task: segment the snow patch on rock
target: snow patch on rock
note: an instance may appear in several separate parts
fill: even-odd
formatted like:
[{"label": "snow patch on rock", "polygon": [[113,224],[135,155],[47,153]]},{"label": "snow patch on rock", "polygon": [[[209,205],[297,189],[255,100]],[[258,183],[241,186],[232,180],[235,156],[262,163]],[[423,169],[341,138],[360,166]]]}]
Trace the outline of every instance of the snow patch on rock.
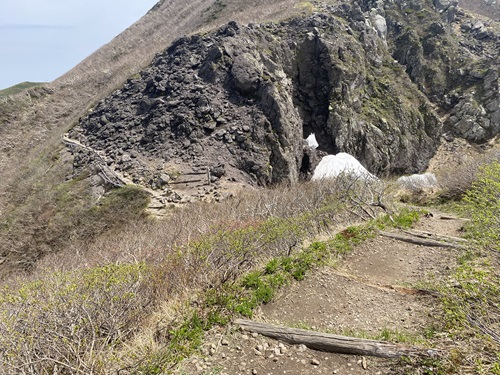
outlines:
[{"label": "snow patch on rock", "polygon": [[433,173],[425,173],[423,174],[415,174],[408,176],[403,176],[397,179],[397,183],[402,187],[408,190],[415,191],[427,188],[431,188],[436,187],[438,183],[436,177]]},{"label": "snow patch on rock", "polygon": [[366,179],[377,180],[377,177],[366,170],[356,158],[346,153],[340,153],[336,155],[328,155],[322,158],[322,159],[316,168],[313,174],[312,180],[318,180],[336,177],[343,173],[352,175]]},{"label": "snow patch on rock", "polygon": [[306,139],[307,145],[312,149],[316,149],[320,146],[319,145],[317,141],[314,133],[311,133]]}]

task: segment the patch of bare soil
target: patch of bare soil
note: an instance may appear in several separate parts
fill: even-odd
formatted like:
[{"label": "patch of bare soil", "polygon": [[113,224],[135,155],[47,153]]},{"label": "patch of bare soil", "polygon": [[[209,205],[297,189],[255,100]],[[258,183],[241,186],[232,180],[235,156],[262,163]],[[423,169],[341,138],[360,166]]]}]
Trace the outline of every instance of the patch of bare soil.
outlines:
[{"label": "patch of bare soil", "polygon": [[[286,287],[272,303],[262,306],[255,319],[260,321],[339,334],[376,337],[388,331],[415,337],[421,336],[426,329],[434,325],[438,316],[434,311],[438,307],[436,297],[414,286],[420,281],[445,277],[455,265],[459,249],[421,246],[378,236],[359,246],[341,261],[339,267],[323,267],[310,274],[305,280]],[[395,374],[404,372],[394,360],[319,352],[309,349],[302,345],[291,345],[231,327],[225,331],[213,332],[207,335],[206,341],[200,354],[185,361],[175,373],[182,374],[294,374]],[[421,219],[414,229],[455,237],[459,236],[463,221],[458,219],[445,220],[438,214]]]},{"label": "patch of bare soil", "polygon": [[[380,236],[359,246],[345,259],[340,269],[345,272],[364,281],[378,285],[403,285],[432,277],[442,277],[456,262],[457,254],[455,249],[438,248],[412,244]],[[459,237],[464,221],[451,219],[444,215],[435,214],[424,218],[416,225],[415,230],[453,237]]]}]

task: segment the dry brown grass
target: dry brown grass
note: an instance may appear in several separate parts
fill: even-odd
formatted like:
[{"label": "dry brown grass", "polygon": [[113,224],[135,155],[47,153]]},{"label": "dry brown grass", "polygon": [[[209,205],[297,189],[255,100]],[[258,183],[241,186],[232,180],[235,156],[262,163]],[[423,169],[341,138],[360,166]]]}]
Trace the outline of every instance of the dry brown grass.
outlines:
[{"label": "dry brown grass", "polygon": [[[49,263],[54,270],[62,269],[69,270],[76,264],[92,266],[110,263],[128,263],[142,261],[158,263],[163,261],[180,247],[185,246],[222,231],[235,231],[258,227],[268,219],[294,220],[302,215],[316,215],[310,220],[316,227],[307,228],[310,233],[318,233],[322,228],[326,229],[333,224],[342,226],[355,221],[369,218],[379,212],[378,200],[384,193],[384,185],[378,183],[363,187],[358,184],[370,183],[342,178],[336,180],[304,183],[296,186],[280,186],[270,189],[243,192],[218,204],[198,202],[182,208],[174,208],[169,216],[164,219],[148,219],[132,220],[119,229],[110,231],[91,242],[70,244],[62,253],[55,254],[44,261],[44,268]],[[339,206],[321,211],[329,203]],[[80,257],[77,263],[73,258],[76,253]],[[282,238],[292,244],[296,240]]]}]

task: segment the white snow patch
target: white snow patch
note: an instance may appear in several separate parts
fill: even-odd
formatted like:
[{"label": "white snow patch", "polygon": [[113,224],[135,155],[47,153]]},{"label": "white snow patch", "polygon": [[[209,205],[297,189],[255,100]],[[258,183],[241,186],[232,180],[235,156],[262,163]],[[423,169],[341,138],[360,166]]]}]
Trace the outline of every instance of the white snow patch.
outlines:
[{"label": "white snow patch", "polygon": [[377,178],[366,170],[356,158],[346,153],[340,153],[336,155],[328,155],[322,158],[322,159],[316,168],[313,174],[312,180],[317,180],[337,177],[339,175],[343,173],[349,174],[371,180],[378,180]]},{"label": "white snow patch", "polygon": [[306,139],[306,141],[309,147],[313,149],[315,149],[319,147],[319,145],[317,141],[314,133],[311,133]]},{"label": "white snow patch", "polygon": [[426,188],[432,188],[437,186],[437,181],[436,176],[432,173],[426,173],[422,174],[416,174],[408,176],[403,176],[398,178],[397,182],[402,187],[409,190],[415,191],[420,190]]}]

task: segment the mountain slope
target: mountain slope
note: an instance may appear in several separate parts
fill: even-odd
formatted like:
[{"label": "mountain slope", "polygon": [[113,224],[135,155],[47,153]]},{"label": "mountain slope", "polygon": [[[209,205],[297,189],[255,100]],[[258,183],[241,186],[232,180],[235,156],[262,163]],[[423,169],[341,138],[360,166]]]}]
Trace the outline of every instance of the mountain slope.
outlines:
[{"label": "mountain slope", "polygon": [[213,8],[216,1],[199,0],[190,2],[178,1],[160,1],[155,7],[136,23],[63,76],[41,89],[28,91],[18,96],[4,100],[0,104],[0,165],[2,185],[2,192],[7,182],[12,180],[17,174],[16,169],[11,165],[21,158],[26,159],[28,155],[37,156],[46,145],[44,140],[53,139],[47,143],[52,145],[63,131],[73,124],[79,116],[83,115],[88,107],[116,87],[137,70],[149,63],[155,53],[167,47],[172,40],[185,34],[238,18],[242,20],[289,12],[293,7],[294,1],[283,1],[268,5],[261,1],[248,2],[236,1],[231,2],[230,6]]},{"label": "mountain slope", "polygon": [[[0,270],[0,276],[15,264],[14,268],[29,268],[33,261],[48,252],[56,251],[69,241],[69,232],[61,239],[59,224],[52,222],[59,217],[68,224],[60,210],[67,211],[53,195],[59,193],[59,201],[68,187],[66,183],[72,174],[72,162],[61,142],[61,136],[83,116],[89,107],[147,64],[155,54],[165,48],[176,38],[235,19],[243,21],[254,20],[301,12],[300,8],[294,9],[295,1],[279,1],[272,4],[259,0],[251,1],[229,1],[226,6],[217,6],[221,1],[187,1],[176,0],[160,2],[140,20],[56,81],[0,100],[0,263],[5,263]],[[85,181],[81,181],[73,194],[75,199],[85,201],[80,205],[85,207],[96,202],[88,192],[93,188]],[[73,212],[74,220],[79,223],[78,214]],[[13,256],[12,262],[5,261]]]},{"label": "mountain slope", "polygon": [[[381,2],[366,0],[359,3],[281,1],[270,5],[263,1],[161,1],[144,18],[55,82],[3,100],[0,109],[0,208],[2,224],[0,235],[0,261],[7,267],[30,268],[38,258],[72,244],[97,238],[100,234],[123,221],[99,219],[95,225],[81,217],[95,218],[93,208],[113,185],[102,173],[109,170],[165,195],[165,203],[183,201],[175,176],[209,170],[215,186],[187,188],[187,196],[223,196],[217,184],[234,185],[234,181],[265,185],[281,182],[294,182],[306,177],[322,154],[348,150],[373,171],[383,174],[423,171],[437,148],[444,128],[447,140],[456,135],[477,143],[488,142],[498,134],[500,117],[498,86],[498,23],[478,21],[452,4],[443,1]],[[67,150],[60,137],[72,127],[71,137],[78,138],[90,154],[81,149]],[[321,147],[318,154],[303,148],[303,139],[311,132],[317,133]],[[180,39],[164,50],[175,38],[198,31],[202,34]],[[134,76],[156,54],[153,64]],[[112,199],[121,209],[124,201]],[[267,18],[284,21],[264,22]],[[135,197],[126,193],[121,198]]]}]

